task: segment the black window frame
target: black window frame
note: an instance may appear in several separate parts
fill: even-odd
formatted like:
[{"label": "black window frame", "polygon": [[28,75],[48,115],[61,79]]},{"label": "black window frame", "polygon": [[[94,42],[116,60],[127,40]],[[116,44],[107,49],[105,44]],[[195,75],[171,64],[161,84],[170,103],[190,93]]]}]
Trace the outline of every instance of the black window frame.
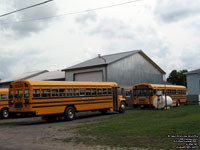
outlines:
[{"label": "black window frame", "polygon": [[[51,90],[51,96],[54,97],[58,97],[59,93],[58,92],[59,91],[58,88],[55,88]],[[57,92],[53,92],[56,91],[57,91]]]},{"label": "black window frame", "polygon": [[65,97],[66,95],[66,89],[64,88],[59,88],[59,97]]},{"label": "black window frame", "polygon": [[79,88],[73,88],[73,95],[74,97],[78,97],[79,96],[79,92],[80,92]]},{"label": "black window frame", "polygon": [[91,88],[86,88],[86,96],[91,96]]},{"label": "black window frame", "polygon": [[41,89],[41,96],[42,98],[46,98],[51,97],[51,90],[49,89]]},{"label": "black window frame", "polygon": [[67,95],[65,96],[70,97],[72,97],[72,92],[73,94],[72,89],[73,88],[67,88]]},{"label": "black window frame", "polygon": [[[40,89],[33,89],[33,98],[39,98],[40,96],[41,92]],[[36,93],[35,92],[35,91],[40,91]],[[35,95],[39,95],[39,96],[35,96]]]}]

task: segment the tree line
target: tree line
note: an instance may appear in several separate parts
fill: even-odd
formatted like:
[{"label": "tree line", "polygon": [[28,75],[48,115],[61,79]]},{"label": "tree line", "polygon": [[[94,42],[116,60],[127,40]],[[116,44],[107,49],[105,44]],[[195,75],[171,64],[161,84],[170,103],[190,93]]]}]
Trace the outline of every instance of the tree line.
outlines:
[{"label": "tree line", "polygon": [[168,82],[175,85],[180,85],[187,86],[186,78],[186,74],[184,73],[188,72],[188,71],[184,69],[185,70],[178,70],[180,71],[174,70],[172,70],[167,79],[167,83]]}]

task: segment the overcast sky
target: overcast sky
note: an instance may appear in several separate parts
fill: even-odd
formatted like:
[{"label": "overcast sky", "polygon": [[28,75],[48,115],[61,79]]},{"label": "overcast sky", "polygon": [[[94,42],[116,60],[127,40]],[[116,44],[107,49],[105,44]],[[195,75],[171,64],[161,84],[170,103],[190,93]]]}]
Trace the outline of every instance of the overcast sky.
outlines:
[{"label": "overcast sky", "polygon": [[[41,70],[60,70],[97,56],[99,54],[103,55],[141,49],[164,70],[169,74],[174,69],[185,69],[192,70],[200,68],[200,0],[144,0],[115,7],[76,14],[72,15],[68,15],[35,21],[23,22],[21,21],[54,16],[85,10],[126,2],[126,0],[86,0],[82,1],[78,0],[55,0],[46,4],[3,17],[0,17],[0,78],[3,79],[26,72]],[[0,0],[0,15],[12,11],[41,2],[46,0]]]}]

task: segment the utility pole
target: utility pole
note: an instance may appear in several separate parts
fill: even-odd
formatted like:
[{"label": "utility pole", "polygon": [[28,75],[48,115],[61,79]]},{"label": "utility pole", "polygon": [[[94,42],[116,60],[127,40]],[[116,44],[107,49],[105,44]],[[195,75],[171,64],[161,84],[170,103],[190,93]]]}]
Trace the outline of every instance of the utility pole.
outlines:
[{"label": "utility pole", "polygon": [[98,58],[104,59],[103,60],[105,64],[105,81],[107,81],[107,72],[106,59],[101,56],[101,54],[98,54]]}]

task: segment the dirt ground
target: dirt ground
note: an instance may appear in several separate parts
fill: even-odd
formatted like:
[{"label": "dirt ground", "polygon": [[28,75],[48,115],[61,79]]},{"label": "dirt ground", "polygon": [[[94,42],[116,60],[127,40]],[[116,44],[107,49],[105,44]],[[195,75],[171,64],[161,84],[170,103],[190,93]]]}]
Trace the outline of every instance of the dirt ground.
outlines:
[{"label": "dirt ground", "polygon": [[81,113],[77,114],[76,119],[73,121],[61,121],[49,123],[46,122],[39,117],[29,118],[20,118],[0,120],[0,150],[81,150],[103,150],[108,150],[112,148],[99,146],[93,147],[89,147],[85,145],[81,144],[77,145],[73,142],[64,142],[59,139],[63,139],[67,138],[69,139],[75,135],[74,131],[72,131],[72,128],[85,123],[98,120],[102,118],[111,117],[112,115],[116,115],[118,114],[113,114],[101,115],[101,114],[97,112],[94,112],[90,113]]}]

